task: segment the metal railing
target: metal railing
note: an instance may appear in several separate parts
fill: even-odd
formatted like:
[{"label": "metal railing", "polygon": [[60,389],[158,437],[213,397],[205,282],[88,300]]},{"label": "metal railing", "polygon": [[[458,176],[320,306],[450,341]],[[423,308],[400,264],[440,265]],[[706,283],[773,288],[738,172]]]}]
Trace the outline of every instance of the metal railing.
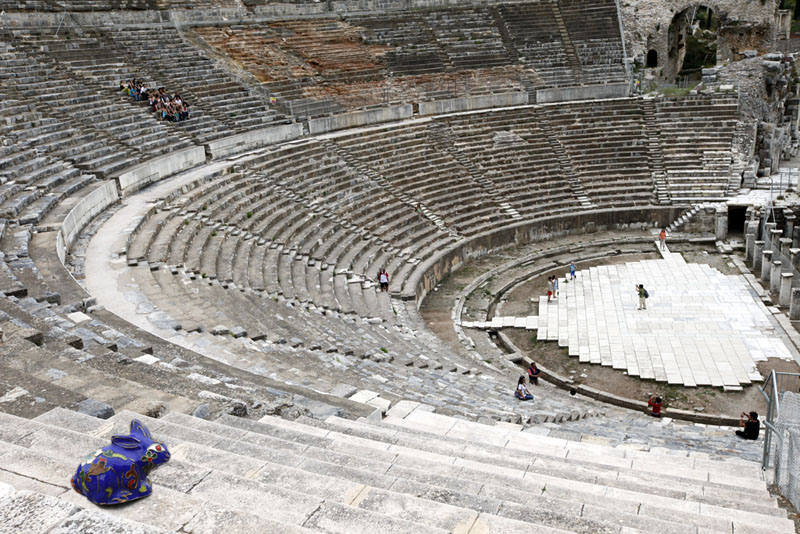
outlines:
[{"label": "metal railing", "polygon": [[788,391],[796,392],[800,390],[800,373],[777,372],[773,370],[759,389],[766,401],[767,405],[767,412],[763,421],[765,429],[764,443],[761,466],[764,471],[770,466],[772,451],[772,443],[773,437],[777,436],[780,447],[783,435],[778,430],[776,423],[780,416],[780,396],[783,392]]}]

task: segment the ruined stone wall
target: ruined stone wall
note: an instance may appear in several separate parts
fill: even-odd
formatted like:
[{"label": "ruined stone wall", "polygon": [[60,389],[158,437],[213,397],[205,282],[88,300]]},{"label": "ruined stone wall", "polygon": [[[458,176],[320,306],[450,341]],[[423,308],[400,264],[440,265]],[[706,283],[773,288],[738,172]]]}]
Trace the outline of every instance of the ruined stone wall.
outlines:
[{"label": "ruined stone wall", "polygon": [[695,7],[706,7],[712,9],[717,19],[717,67],[703,70],[703,81],[709,86],[732,85],[739,91],[742,122],[737,130],[735,148],[740,166],[756,170],[760,176],[776,172],[782,158],[790,154],[797,145],[797,115],[786,111],[786,100],[793,98],[796,73],[794,62],[790,57],[774,53],[781,24],[778,0],[619,0],[629,57],[642,66],[647,65],[648,53],[654,51],[658,58],[657,67],[647,69],[645,77],[667,82],[674,81],[682,66],[687,43],[687,36]]},{"label": "ruined stone wall", "polygon": [[676,69],[669,63],[669,50],[677,39],[677,35],[670,36],[670,27],[675,16],[695,7],[704,6],[713,9],[719,20],[718,61],[734,60],[742,57],[741,51],[753,49],[762,52],[769,51],[776,37],[776,20],[778,16],[779,0],[619,0],[622,14],[629,57],[636,59],[645,65],[648,51],[655,50],[658,56],[658,77],[668,79],[677,75]]},{"label": "ruined stone wall", "polygon": [[[795,62],[792,57],[773,52],[763,56],[750,58],[723,66],[704,70],[704,81],[733,85],[739,89],[740,113],[747,128],[756,129],[755,144],[751,154],[741,154],[747,156],[755,156],[758,161],[759,175],[768,175],[777,171],[782,159],[792,155],[792,147],[797,144],[797,114],[791,109],[787,110],[787,101],[791,101],[795,95],[794,82],[797,75]],[[750,153],[750,148],[740,147]]]}]

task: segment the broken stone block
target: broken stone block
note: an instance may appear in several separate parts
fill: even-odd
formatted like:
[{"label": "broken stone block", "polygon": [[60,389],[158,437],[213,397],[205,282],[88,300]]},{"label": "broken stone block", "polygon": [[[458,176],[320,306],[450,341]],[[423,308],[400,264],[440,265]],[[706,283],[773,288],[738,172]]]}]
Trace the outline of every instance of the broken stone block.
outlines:
[{"label": "broken stone block", "polygon": [[212,327],[211,333],[214,335],[227,335],[231,332],[229,328],[223,325],[218,325],[213,328]]},{"label": "broken stone block", "polygon": [[76,407],[76,412],[102,419],[108,419],[115,415],[115,411],[109,404],[92,399],[86,399],[86,400],[79,402]]},{"label": "broken stone block", "polygon": [[144,408],[143,414],[149,417],[155,418],[159,418],[166,414],[168,410],[168,406],[163,402],[156,401],[151,403]]},{"label": "broken stone block", "polygon": [[79,324],[91,320],[91,317],[87,315],[82,312],[75,312],[67,314],[67,318],[74,323]]},{"label": "broken stone block", "polygon": [[144,355],[136,358],[134,358],[134,361],[145,364],[146,365],[151,365],[159,361],[160,361],[160,359],[154,356],[147,354]]},{"label": "broken stone block", "polygon": [[201,404],[193,411],[192,416],[202,419],[209,419],[210,415],[210,407],[206,404]]}]

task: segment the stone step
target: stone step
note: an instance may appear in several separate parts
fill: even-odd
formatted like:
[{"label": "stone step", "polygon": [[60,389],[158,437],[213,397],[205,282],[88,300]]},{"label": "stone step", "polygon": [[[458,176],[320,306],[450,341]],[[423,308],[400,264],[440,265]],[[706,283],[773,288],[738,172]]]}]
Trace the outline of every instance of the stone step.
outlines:
[{"label": "stone step", "polygon": [[[328,526],[336,525],[340,532],[374,532],[375,527],[382,531],[402,533],[422,529],[422,525],[352,506],[328,502],[316,495],[292,491],[219,471],[210,466],[201,467],[172,458],[168,463],[153,472],[151,478],[156,487],[153,493],[144,503],[153,506],[160,502],[154,498],[162,485],[186,494],[172,493],[178,500],[171,506],[163,501],[167,509],[151,509],[152,520],[174,525],[170,530],[178,530],[181,525],[175,525],[177,511],[189,509],[185,499],[194,500],[194,512],[206,507],[212,502],[226,510],[246,511],[269,520],[328,532]],[[79,459],[106,443],[113,432],[126,433],[131,418],[135,417],[150,425],[153,436],[160,437],[159,433],[151,428],[162,428],[152,422],[158,421],[128,412],[123,412],[113,417],[113,427],[96,428],[94,433],[107,436],[101,438],[62,428],[71,424],[65,418],[60,427],[29,421],[0,413],[4,431],[0,444],[15,440],[25,447],[41,453],[61,456],[66,455]],[[17,470],[31,469],[33,479],[42,469],[37,463],[20,461]],[[79,502],[85,498],[70,490],[64,497]],[[439,533],[448,531],[425,525],[424,530]],[[360,490],[349,495],[352,503],[360,496]],[[192,433],[191,429],[178,428],[174,432]],[[77,424],[85,429],[89,423],[82,419]],[[63,476],[65,488],[69,483],[69,476]],[[180,444],[179,438],[171,437],[172,441]],[[205,503],[198,508],[197,499]]]},{"label": "stone step", "polygon": [[[671,532],[669,525],[660,523],[661,512],[647,508],[648,495],[620,488],[609,488],[607,493],[586,490],[587,484],[575,481],[569,481],[561,486],[546,483],[542,486],[531,487],[530,481],[520,482],[513,491],[498,485],[499,481],[494,483],[485,483],[479,493],[485,498],[500,499],[506,502],[500,506],[502,515],[522,520],[526,520],[516,507],[524,505],[535,508],[540,495],[533,492],[535,487],[538,493],[543,486],[548,488],[546,503],[552,515],[550,525],[571,530],[582,522],[576,517],[571,520],[566,518],[579,515],[573,508],[577,500],[585,512],[587,506],[598,506],[590,511],[593,515],[592,521],[604,522],[601,510],[613,506],[621,516],[629,515],[626,522],[632,524],[639,522],[640,527],[650,532]],[[451,496],[448,502],[473,501],[479,498],[466,489],[471,482],[443,474],[431,475],[435,472],[427,468],[426,473],[417,471],[411,466],[395,465],[386,473],[399,478],[392,484],[392,488],[413,488],[416,494],[436,495],[436,491],[447,491]],[[664,497],[663,488],[651,488],[656,492],[661,491],[659,505],[687,515],[687,519],[702,523],[700,512],[701,506],[705,515],[713,516],[705,523],[710,527],[719,527],[721,533],[731,529],[725,518],[731,510],[718,506],[699,502],[693,503],[694,513],[689,512],[689,501],[681,499]],[[187,416],[168,414],[167,418],[184,422],[188,425],[201,426],[216,433],[213,422],[193,421]],[[304,461],[303,466],[317,473],[330,473],[331,466],[323,467],[319,462],[308,464]],[[312,429],[307,429],[310,444],[326,438],[331,434],[318,433]],[[763,506],[764,510],[776,517],[786,517],[780,509]],[[302,425],[292,424],[269,418],[269,420],[295,429]],[[367,474],[357,475],[352,466],[347,468],[350,477],[359,476],[362,481]],[[279,426],[269,432],[271,436],[287,428]],[[383,479],[369,479],[371,484],[386,484]],[[332,476],[342,476],[341,467],[332,471]],[[370,427],[370,431],[374,435],[385,429]],[[255,429],[257,424],[248,422],[245,426]],[[424,491],[420,484],[434,484]],[[648,517],[640,520],[634,517],[637,513]],[[351,426],[347,426],[348,435],[353,435]],[[733,510],[740,508],[742,503],[735,503]],[[230,433],[228,428],[219,434]],[[507,481],[514,487],[513,478]],[[227,417],[229,423],[237,420]],[[355,423],[348,421],[344,425],[350,425]],[[491,500],[483,505],[491,506]],[[419,461],[428,458],[421,456]],[[357,459],[351,461],[358,465]],[[456,501],[457,492],[461,494]],[[453,485],[462,489],[456,490]]]},{"label": "stone step", "polygon": [[[739,461],[731,461],[721,462],[705,459],[701,457],[683,458],[676,458],[674,453],[667,452],[660,454],[656,452],[631,450],[622,448],[618,449],[607,447],[612,450],[624,450],[625,454],[637,457],[655,457],[661,461],[663,457],[673,462],[695,464],[711,470],[737,474],[753,466],[753,462]],[[438,447],[444,451],[448,450],[445,445],[461,444],[465,446],[469,445],[471,441],[457,438],[456,434],[448,435],[446,439],[438,440],[428,432],[415,432],[412,427],[402,427],[392,426],[388,433],[396,438],[403,436],[413,442],[426,443],[432,453]],[[363,420],[356,422],[351,422],[335,418],[329,418],[326,424],[344,426],[352,433],[358,430],[366,432],[373,431],[386,431],[386,423],[398,419],[390,414],[380,429],[376,430],[369,421]],[[484,444],[484,450],[491,450],[508,458],[514,458],[525,459],[530,450],[526,448],[517,450],[507,447],[492,446]],[[593,468],[588,463],[577,460],[573,463],[568,462],[564,463],[565,468],[573,464],[583,465],[587,468]],[[537,440],[546,440],[547,436],[533,435],[528,436]],[[556,459],[550,459],[550,466],[554,468],[560,464]],[[640,477],[660,477],[659,473],[651,476],[641,472]],[[774,500],[766,494],[765,501],[774,505]],[[682,478],[680,484],[687,486],[686,478]],[[567,453],[565,458],[569,460],[571,454]],[[595,468],[600,472],[604,472],[603,468]],[[568,477],[568,469],[563,472]],[[752,495],[748,493],[748,499],[752,499]],[[435,416],[438,414],[429,414]]]},{"label": "stone step", "polygon": [[167,534],[168,530],[116,517],[104,511],[88,508],[94,506],[87,502],[85,507],[61,500],[56,497],[28,490],[15,491],[13,487],[7,484],[0,483],[0,529],[4,532],[16,532],[30,534],[43,534],[53,532],[75,533],[94,532],[112,532],[122,534]]},{"label": "stone step", "polygon": [[[407,448],[396,445],[388,445],[388,449],[382,448],[376,449],[370,454],[374,458],[378,458],[384,455],[383,450],[400,454],[395,461],[406,467],[424,468],[429,472],[436,472],[442,474],[440,463],[434,460],[438,455],[431,453],[420,454],[421,451],[410,451],[406,452]],[[466,477],[477,482],[483,481],[489,472],[495,477],[505,478],[507,483],[513,485],[519,475],[513,475],[508,472],[508,467],[495,466],[490,468],[478,462],[460,459],[455,459],[455,465],[460,466],[458,472],[460,477]],[[703,522],[702,515],[709,515],[714,518],[708,521],[708,525],[717,528],[721,528],[720,533],[732,528],[730,524],[725,523],[727,517],[731,514],[737,515],[736,509],[742,507],[742,501],[738,501],[727,507],[701,502],[693,504],[696,521]],[[290,430],[295,432],[302,431],[308,432],[308,439],[323,439],[331,435],[336,434],[335,440],[345,439],[335,433],[329,434],[322,432],[310,431],[303,425],[270,417],[262,421],[269,420],[270,434],[277,432]],[[744,514],[737,518],[742,524],[757,525],[763,520],[780,528],[786,524],[785,512],[771,507],[765,507],[766,510],[775,510],[775,516],[769,516],[765,518],[759,515],[755,517]],[[585,489],[583,484],[574,480],[564,480],[561,484],[562,491],[568,493],[578,493],[582,490],[586,491],[592,502],[602,498],[603,492],[599,493],[595,490]],[[544,487],[560,496],[558,480],[551,477],[545,477],[543,481],[533,482],[534,486],[530,486],[528,481],[518,483],[523,485],[529,492],[539,491]],[[627,492],[623,489],[608,490],[607,496],[611,499],[624,498]],[[676,501],[676,507],[686,512],[687,503],[681,503],[679,497]],[[542,478],[538,475],[531,475],[538,469],[533,466],[524,477]],[[687,483],[676,480],[676,491],[680,492]],[[362,439],[358,439],[359,445],[352,444],[352,448],[370,446]],[[453,462],[453,457],[445,457],[441,462],[446,466]],[[659,484],[659,476],[654,476],[648,481],[654,485]],[[727,497],[729,492],[721,485],[718,493]],[[240,423],[231,418],[227,418],[223,421],[227,424]],[[652,523],[646,530],[653,532],[657,531]],[[766,502],[774,504],[764,490]],[[634,475],[629,481],[640,481],[639,476]],[[636,498],[646,501],[650,498],[637,495]],[[408,460],[402,459],[404,453],[411,455]],[[258,430],[254,425],[249,424],[251,429]],[[573,466],[574,473],[578,472],[577,466]],[[473,474],[469,477],[468,472],[474,470]],[[594,519],[600,519],[601,513]],[[702,495],[701,489],[697,495]],[[452,472],[450,468],[445,472]],[[649,480],[646,476],[642,480]],[[520,473],[525,472],[525,467]],[[613,504],[619,505],[619,501]]]},{"label": "stone step", "polygon": [[[147,532],[173,532],[185,527],[187,532],[212,532],[222,529],[244,534],[254,527],[263,525],[281,532],[296,534],[309,533],[310,530],[218,505],[210,506],[210,501],[187,494],[193,484],[208,474],[208,470],[184,470],[176,476],[160,478],[157,470],[151,475],[155,488],[151,496],[137,506],[105,507],[102,512],[114,520],[131,521],[144,526]],[[50,506],[95,506],[73,490],[69,482],[80,460],[81,455],[66,460],[53,445],[46,447],[19,446],[9,443],[5,439],[0,441],[0,455],[5,469],[0,471],[0,480],[8,480],[19,488],[45,493],[59,499]],[[90,450],[107,444],[107,440],[92,437],[89,442],[81,441]],[[92,424],[82,423],[83,428],[92,428]]]},{"label": "stone step", "polygon": [[[271,484],[279,482],[284,489],[293,489],[335,502],[350,502],[358,495],[358,508],[375,512],[382,510],[388,514],[401,515],[409,519],[424,520],[426,524],[457,530],[458,525],[471,525],[478,519],[490,524],[500,522],[511,527],[515,522],[509,518],[490,517],[485,514],[478,515],[470,510],[440,502],[416,498],[408,492],[402,494],[381,489],[391,484],[396,478],[377,475],[364,471],[355,486],[345,474],[353,474],[356,470],[343,471],[334,465],[312,460],[300,455],[291,456],[270,454],[266,443],[246,447],[242,441],[244,432],[188,416],[172,413],[164,419],[188,423],[188,428],[178,424],[159,426],[160,421],[144,419],[151,429],[156,428],[159,437],[176,445],[170,445],[172,459],[197,465],[216,466],[232,475],[250,473],[249,478]],[[188,429],[201,427],[207,430],[216,430],[217,438],[226,443],[233,439],[241,442],[235,447],[225,446],[225,451],[197,443],[211,435]],[[86,423],[84,415],[78,417],[61,411],[52,418],[76,420],[73,424],[82,426]],[[94,433],[108,435],[115,431],[107,424],[99,423]],[[122,431],[129,420],[129,414],[119,414],[111,422],[121,419]],[[554,533],[563,531],[542,526],[542,532]],[[274,462],[256,459],[266,457],[275,458]],[[192,442],[181,442],[181,438],[189,438]],[[298,461],[302,462],[295,468],[290,466]],[[521,523],[517,523],[518,528],[525,528]],[[587,526],[593,526],[592,522],[586,521]],[[249,438],[257,439],[258,435]]]},{"label": "stone step", "polygon": [[[330,417],[323,423],[305,418],[299,419],[304,423],[344,433],[391,443],[417,447],[430,452],[448,454],[462,446],[462,440],[450,440],[438,442],[430,436],[411,433],[406,429],[396,429],[367,420],[351,421],[335,417]],[[662,492],[666,489],[662,483],[658,489],[643,484],[646,479],[656,481],[659,477],[642,475],[640,483],[627,487],[619,483],[621,479],[612,476],[602,475],[603,471],[597,470],[594,475],[596,483],[608,484],[618,489],[617,494],[623,494],[627,491],[634,500],[645,498],[646,493]],[[713,506],[739,508],[746,502],[753,506],[751,494],[740,495],[742,501],[709,501],[699,493],[695,496],[688,496],[673,500],[661,493],[661,497],[665,499],[661,502],[662,506],[684,509],[687,501],[699,497],[700,501]],[[549,475],[560,475],[565,478],[577,476],[576,465],[568,466],[559,473],[557,461],[547,460]],[[518,458],[525,458],[526,452],[522,451],[516,453],[512,450],[483,445],[483,451],[487,453],[493,451],[499,456]],[[759,506],[758,511],[767,515],[785,516],[771,497],[767,497],[763,505]],[[685,494],[686,484],[678,482],[674,484],[682,489]],[[740,464],[747,466],[748,462]]]}]

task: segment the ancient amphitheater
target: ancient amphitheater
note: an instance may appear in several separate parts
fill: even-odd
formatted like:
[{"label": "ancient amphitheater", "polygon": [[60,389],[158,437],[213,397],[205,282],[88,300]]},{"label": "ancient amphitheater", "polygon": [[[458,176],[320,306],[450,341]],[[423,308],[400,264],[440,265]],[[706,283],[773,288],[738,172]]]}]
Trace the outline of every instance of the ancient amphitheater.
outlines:
[{"label": "ancient amphitheater", "polygon": [[[490,1],[366,0],[272,2],[268,0],[0,0],[0,533],[373,533],[788,534],[799,532],[800,474],[797,463],[800,369],[800,235],[797,173],[792,173],[800,112],[789,13],[775,1],[553,0]],[[171,450],[171,460],[152,472],[153,495],[122,507],[98,507],[73,490],[69,480],[81,460],[126,430],[135,417]],[[189,119],[169,122],[118,88],[134,78],[188,102]],[[684,75],[699,36],[713,34],[717,66]],[[543,371],[531,403],[513,396],[518,378],[533,359]],[[763,431],[756,442],[735,437],[740,411],[760,411]],[[645,415],[648,393],[666,397],[664,418]],[[648,310],[638,311],[634,283],[649,287]],[[557,300],[545,297],[549,275],[561,280]],[[379,269],[389,272],[388,291],[380,290]],[[661,227],[669,228],[666,248],[657,243]]]}]

